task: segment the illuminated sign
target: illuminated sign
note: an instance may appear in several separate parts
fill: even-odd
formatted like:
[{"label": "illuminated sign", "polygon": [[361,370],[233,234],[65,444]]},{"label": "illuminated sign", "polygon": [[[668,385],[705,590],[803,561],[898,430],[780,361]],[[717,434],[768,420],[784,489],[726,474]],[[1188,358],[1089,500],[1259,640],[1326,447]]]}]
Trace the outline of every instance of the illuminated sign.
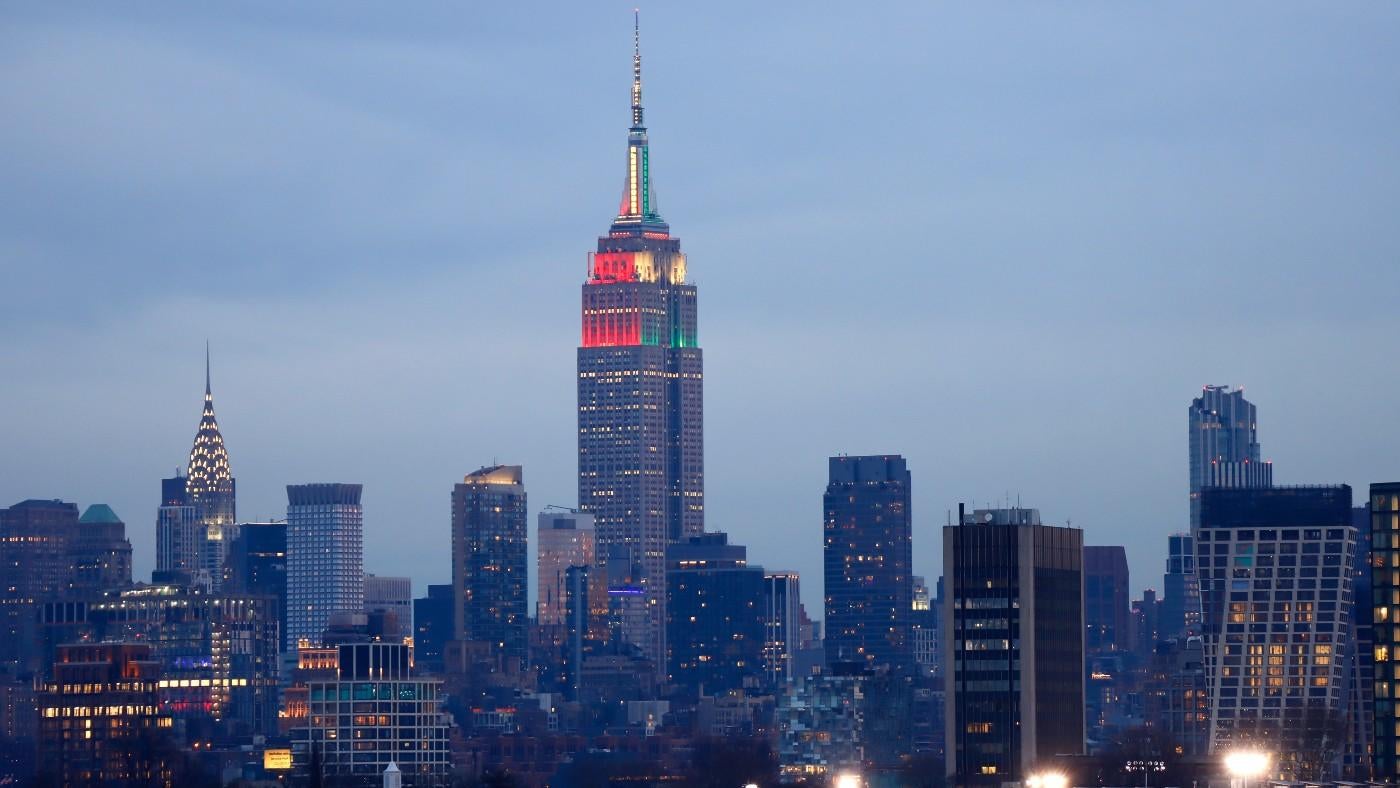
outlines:
[{"label": "illuminated sign", "polygon": [[292,751],[289,749],[268,749],[264,751],[263,765],[264,769],[271,770],[290,770],[292,767]]}]

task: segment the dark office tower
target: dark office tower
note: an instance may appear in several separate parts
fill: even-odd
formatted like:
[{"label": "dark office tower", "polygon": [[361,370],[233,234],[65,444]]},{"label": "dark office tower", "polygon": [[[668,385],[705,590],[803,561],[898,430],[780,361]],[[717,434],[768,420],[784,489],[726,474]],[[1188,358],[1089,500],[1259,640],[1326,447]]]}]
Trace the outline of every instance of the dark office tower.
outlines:
[{"label": "dark office tower", "polygon": [[177,472],[176,476],[162,480],[161,504],[158,509],[156,551],[156,567],[154,579],[158,582],[192,582],[200,567],[200,557],[204,544],[204,530],[200,524],[195,506],[188,490],[188,479]]},{"label": "dark office tower", "polygon": [[208,357],[206,353],[206,388],[201,420],[189,458],[186,476],[190,502],[195,508],[195,516],[202,530],[198,569],[207,573],[214,590],[221,588],[228,543],[235,534],[236,511],[235,502],[235,481],[231,473],[228,454],[215,417],[210,381]]},{"label": "dark office tower", "polygon": [[454,635],[454,620],[453,585],[429,585],[427,596],[415,599],[413,608],[415,664],[419,673],[430,675],[441,674],[444,668],[444,646]]},{"label": "dark office tower", "polygon": [[1257,438],[1257,413],[1254,405],[1243,398],[1243,389],[1231,390],[1229,386],[1205,386],[1200,397],[1193,400],[1188,412],[1189,430],[1189,481],[1191,528],[1198,527],[1200,520],[1200,493],[1206,487],[1239,488],[1269,487],[1272,483],[1272,464],[1260,460],[1260,448]]},{"label": "dark office tower", "polygon": [[76,786],[118,785],[173,786],[170,765],[178,750],[171,740],[172,719],[162,708],[158,691],[161,675],[150,645],[131,643],[105,643],[61,646],[52,669],[53,680],[44,684],[39,694],[40,715],[39,776],[55,785]]},{"label": "dark office tower", "polygon": [[767,685],[771,688],[780,687],[794,678],[797,653],[804,645],[801,633],[802,621],[799,575],[796,571],[770,571],[764,575],[764,625],[765,629],[764,658]]},{"label": "dark office tower", "polygon": [[0,664],[14,664],[22,672],[40,669],[36,632],[39,602],[68,590],[73,580],[73,565],[70,548],[78,528],[78,509],[75,504],[56,500],[27,500],[0,511],[0,578],[5,578],[0,584]]},{"label": "dark office tower", "polygon": [[1162,637],[1160,626],[1162,603],[1153,589],[1145,589],[1142,599],[1133,601],[1131,605],[1131,623],[1133,648],[1144,662],[1150,659]]},{"label": "dark office tower", "polygon": [[1037,509],[976,510],[943,530],[944,573],[949,598],[943,613],[946,714],[946,764],[950,782],[957,785],[1001,785],[1017,781],[1052,756],[1084,753],[1085,716],[1082,530],[1041,525]]},{"label": "dark office tower", "polygon": [[129,587],[132,583],[132,547],[125,535],[125,524],[107,504],[95,504],[88,507],[80,517],[74,538],[69,548],[73,563],[73,577],[69,588],[76,593],[89,593]]},{"label": "dark office tower", "polygon": [[1200,588],[1195,563],[1195,548],[1194,537],[1188,533],[1179,533],[1168,536],[1169,545],[1161,604],[1161,615],[1158,624],[1161,638],[1168,639],[1199,630],[1200,620]]},{"label": "dark office tower", "polygon": [[640,629],[631,627],[623,634],[659,666],[665,661],[665,545],[703,533],[704,504],[702,355],[697,343],[696,286],[686,283],[686,258],[657,209],[652,187],[647,130],[643,122],[640,44],[634,51],[631,122],[628,138],[625,186],[618,215],[589,260],[588,278],[582,288],[582,339],[578,354],[578,500],[582,511],[595,516],[599,556],[611,555],[613,546],[627,548],[640,575],[630,580],[645,593],[647,615]]},{"label": "dark office tower", "polygon": [[1400,708],[1396,705],[1400,692],[1400,598],[1400,482],[1371,484],[1369,492],[1371,553],[1371,588],[1374,670],[1374,738],[1373,756],[1375,781],[1391,783],[1400,778]]},{"label": "dark office tower", "polygon": [[361,612],[364,604],[362,484],[314,483],[287,486],[287,644],[291,649],[304,640],[311,644],[319,643],[333,613]]},{"label": "dark office tower", "polygon": [[239,523],[237,536],[232,544],[229,559],[229,592],[237,594],[270,596],[275,598],[282,652],[291,651],[286,635],[287,575],[287,524],[282,522]]},{"label": "dark office tower", "polygon": [[1086,651],[1090,654],[1129,650],[1131,646],[1130,632],[1129,575],[1125,549],[1121,546],[1084,546],[1083,551],[1083,568],[1085,580]]},{"label": "dark office tower", "polygon": [[1351,569],[1357,538],[1351,523],[1351,489],[1345,485],[1251,489],[1206,488],[1201,497],[1201,521],[1197,533],[1197,568],[1202,588],[1204,667],[1210,699],[1210,751],[1219,752],[1244,742],[1268,741],[1278,756],[1274,768],[1284,779],[1334,779],[1333,762],[1341,743],[1327,749],[1318,744],[1323,736],[1339,737],[1345,708],[1345,681],[1355,652],[1347,639],[1347,610],[1353,598]]},{"label": "dark office tower", "polygon": [[1357,534],[1357,546],[1350,569],[1353,582],[1352,602],[1347,608],[1348,642],[1354,643],[1354,654],[1347,682],[1347,715],[1348,729],[1342,776],[1348,781],[1367,782],[1371,780],[1373,764],[1372,754],[1375,737],[1374,683],[1375,679],[1372,576],[1372,558],[1371,511],[1368,499],[1366,505],[1352,508],[1352,526]]},{"label": "dark office tower", "polygon": [[763,568],[748,566],[745,547],[729,544],[726,533],[704,534],[670,546],[667,551],[668,573],[668,680],[693,697],[699,695],[712,696],[758,684],[764,672],[764,609],[765,581]]},{"label": "dark office tower", "polygon": [[887,666],[900,670],[912,669],[914,661],[911,631],[912,589],[911,476],[901,455],[834,457],[829,459],[829,481],[824,497],[825,649],[829,666],[841,662],[862,662],[868,667]]},{"label": "dark office tower", "polygon": [[528,528],[522,466],[488,466],[466,475],[463,482],[454,486],[452,497],[452,519],[454,619],[455,639],[488,643],[497,655],[523,659],[526,653],[528,625]]}]

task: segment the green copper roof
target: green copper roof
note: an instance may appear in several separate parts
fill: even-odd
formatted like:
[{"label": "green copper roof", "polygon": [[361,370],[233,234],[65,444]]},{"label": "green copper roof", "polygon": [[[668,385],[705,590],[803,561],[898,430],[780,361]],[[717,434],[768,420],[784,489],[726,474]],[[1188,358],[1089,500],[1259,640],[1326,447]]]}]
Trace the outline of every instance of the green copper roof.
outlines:
[{"label": "green copper roof", "polygon": [[84,511],[79,520],[80,523],[123,523],[117,515],[107,504],[92,504]]}]

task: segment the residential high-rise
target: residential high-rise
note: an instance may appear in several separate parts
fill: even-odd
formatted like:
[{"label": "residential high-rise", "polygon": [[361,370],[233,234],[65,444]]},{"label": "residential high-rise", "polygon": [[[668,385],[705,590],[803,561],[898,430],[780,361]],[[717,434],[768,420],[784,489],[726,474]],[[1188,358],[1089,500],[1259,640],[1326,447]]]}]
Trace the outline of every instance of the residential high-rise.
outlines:
[{"label": "residential high-rise", "polygon": [[282,652],[291,652],[291,645],[287,640],[287,523],[274,521],[241,523],[230,551],[227,591],[234,594],[271,596],[275,599]]},{"label": "residential high-rise", "polygon": [[1163,582],[1163,597],[1161,601],[1159,626],[1161,639],[1170,639],[1199,629],[1201,612],[1199,579],[1196,573],[1194,537],[1189,533],[1178,533],[1168,536],[1168,554]]},{"label": "residential high-rise", "polygon": [[201,530],[198,569],[206,573],[214,590],[222,587],[224,566],[229,544],[236,535],[236,505],[235,480],[231,473],[228,454],[215,416],[210,379],[208,357],[206,352],[206,386],[202,416],[189,457],[186,475],[187,492]]},{"label": "residential high-rise", "polygon": [[668,650],[667,671],[669,681],[693,696],[719,694],[757,684],[764,672],[765,623],[764,608],[765,575],[761,567],[747,565],[746,547],[729,544],[726,534],[715,532],[693,537],[668,547]]},{"label": "residential high-rise", "polygon": [[1371,484],[1369,491],[1372,568],[1371,579],[1372,629],[1374,665],[1374,745],[1373,750],[1374,780],[1387,783],[1400,781],[1400,703],[1400,621],[1400,482]]},{"label": "residential high-rise", "polygon": [[646,596],[645,618],[622,633],[658,665],[665,664],[665,545],[703,533],[704,501],[702,357],[697,338],[697,295],[695,286],[686,282],[686,258],[657,209],[652,187],[648,135],[643,121],[640,43],[634,51],[631,120],[624,191],[618,215],[589,260],[588,277],[582,288],[582,338],[578,353],[578,498],[580,510],[595,516],[599,553],[611,556],[613,547],[628,551],[638,576],[629,579]]},{"label": "residential high-rise", "polygon": [[314,483],[287,486],[287,644],[293,648],[302,640],[318,644],[333,612],[361,612],[364,608],[363,533],[362,484]]},{"label": "residential high-rise", "polygon": [[1017,781],[1052,756],[1082,754],[1085,746],[1084,625],[1083,613],[1084,585],[1082,530],[1042,525],[1036,509],[976,510],[943,530],[944,576],[949,597],[943,613],[946,714],[946,766],[950,781],[957,785],[1001,785]]},{"label": "residential high-rise", "polygon": [[403,642],[403,638],[410,637],[413,632],[413,610],[412,579],[408,577],[379,576],[368,572],[364,579],[365,613],[391,613],[394,620],[394,628],[387,633]]},{"label": "residential high-rise", "polygon": [[1200,524],[1200,492],[1208,487],[1249,488],[1269,487],[1272,483],[1272,464],[1260,459],[1260,448],[1257,438],[1257,411],[1255,406],[1244,398],[1243,388],[1233,390],[1228,386],[1208,386],[1203,387],[1202,396],[1193,400],[1188,411],[1190,520],[1193,529]]},{"label": "residential high-rise", "polygon": [[1351,488],[1342,486],[1255,488],[1206,488],[1202,494],[1196,543],[1203,612],[1204,666],[1210,702],[1210,749],[1219,752],[1236,745],[1266,740],[1278,755],[1273,768],[1285,778],[1313,781],[1335,777],[1333,769],[1340,746],[1327,746],[1326,736],[1342,736],[1346,697],[1345,682],[1354,653],[1347,639],[1347,609],[1352,602],[1352,564],[1357,538],[1351,523]]},{"label": "residential high-rise", "polygon": [[841,456],[829,458],[829,481],[824,496],[825,651],[828,664],[859,661],[869,667],[887,666],[901,670],[913,669],[913,649],[911,628],[912,590],[911,477],[903,457],[896,455],[874,456]]},{"label": "residential high-rise", "polygon": [[794,678],[797,652],[803,647],[802,628],[802,609],[799,574],[795,571],[768,571],[764,577],[764,662],[768,687],[775,688]]},{"label": "residential high-rise", "polygon": [[1129,574],[1125,549],[1121,546],[1084,546],[1083,551],[1083,567],[1085,582],[1086,651],[1091,654],[1104,652],[1125,651],[1131,649],[1129,590]]},{"label": "residential high-rise", "polygon": [[452,500],[453,581],[455,612],[455,640],[487,642],[498,655],[522,660],[526,654],[528,623],[528,590],[527,567],[528,543],[527,509],[522,467],[497,465],[483,468],[466,475],[463,482],[454,486]]},{"label": "residential high-rise", "polygon": [[573,566],[591,567],[597,563],[594,520],[592,515],[569,511],[546,511],[539,513],[537,520],[537,623],[542,626],[563,625],[566,615],[565,604],[566,570]]},{"label": "residential high-rise", "polygon": [[1347,611],[1348,630],[1347,641],[1355,645],[1347,682],[1347,713],[1348,729],[1342,776],[1349,781],[1370,782],[1373,775],[1376,709],[1374,705],[1375,669],[1375,628],[1372,622],[1374,600],[1372,582],[1373,566],[1371,507],[1368,499],[1365,505],[1352,508],[1352,525],[1357,534],[1357,546],[1350,570],[1353,581],[1353,597]]}]

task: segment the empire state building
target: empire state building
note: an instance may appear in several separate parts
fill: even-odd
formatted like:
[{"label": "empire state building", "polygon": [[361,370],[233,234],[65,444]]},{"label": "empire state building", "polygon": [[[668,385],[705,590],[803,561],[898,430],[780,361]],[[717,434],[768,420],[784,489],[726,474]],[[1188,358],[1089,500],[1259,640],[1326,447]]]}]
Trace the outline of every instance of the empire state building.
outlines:
[{"label": "empire state building", "polygon": [[582,288],[582,335],[578,355],[578,496],[580,509],[595,516],[599,563],[608,562],[611,593],[624,601],[624,635],[660,667],[665,662],[666,546],[703,532],[704,503],[702,357],[697,340],[697,291],[686,279],[686,257],[658,211],[652,188],[648,136],[643,120],[640,39],[634,31],[634,54],[625,184],[617,217],[589,259],[589,276]]}]

